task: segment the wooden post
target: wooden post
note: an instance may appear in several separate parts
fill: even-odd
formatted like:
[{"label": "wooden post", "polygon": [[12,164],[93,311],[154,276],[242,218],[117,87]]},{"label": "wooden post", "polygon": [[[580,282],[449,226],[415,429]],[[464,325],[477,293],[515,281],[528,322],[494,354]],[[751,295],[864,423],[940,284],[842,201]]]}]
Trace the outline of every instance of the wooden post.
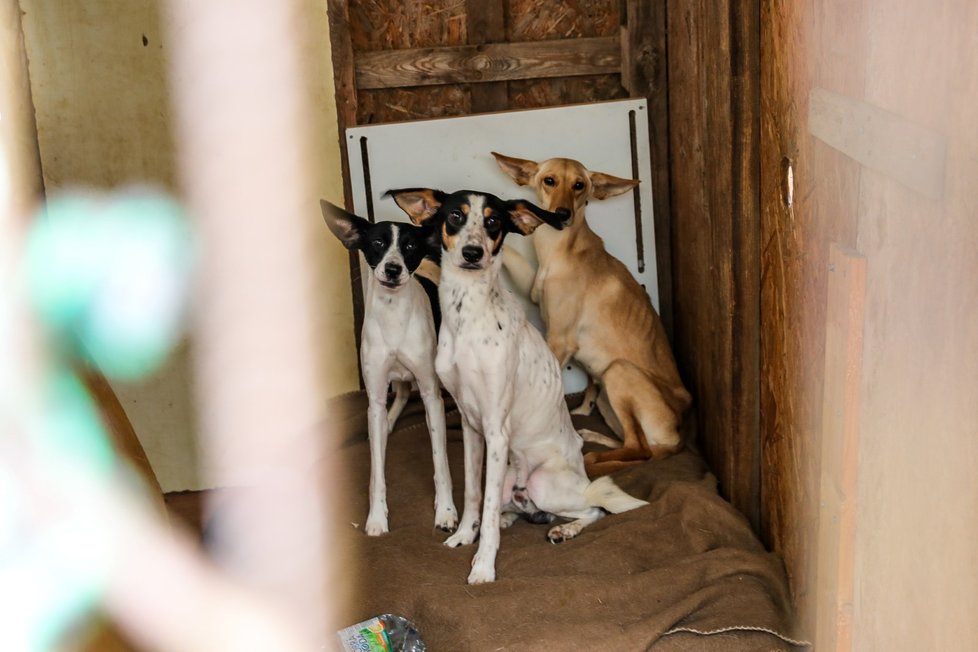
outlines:
[{"label": "wooden post", "polygon": [[[496,43],[505,41],[505,13],[503,0],[466,0],[467,33],[469,45],[480,45],[488,43]],[[506,110],[509,106],[508,82],[472,83],[470,87],[472,112],[476,113]]]},{"label": "wooden post", "polygon": [[[348,0],[328,0],[327,6],[337,111],[338,135],[343,175],[344,201],[346,209],[353,211],[353,202],[349,170],[346,128],[357,125],[357,97],[356,93],[354,55],[350,34]],[[354,323],[354,336],[358,362],[361,344],[360,335],[362,328],[364,312],[364,302],[359,253],[351,250],[349,257]],[[360,387],[363,387],[362,375],[358,372]]]}]

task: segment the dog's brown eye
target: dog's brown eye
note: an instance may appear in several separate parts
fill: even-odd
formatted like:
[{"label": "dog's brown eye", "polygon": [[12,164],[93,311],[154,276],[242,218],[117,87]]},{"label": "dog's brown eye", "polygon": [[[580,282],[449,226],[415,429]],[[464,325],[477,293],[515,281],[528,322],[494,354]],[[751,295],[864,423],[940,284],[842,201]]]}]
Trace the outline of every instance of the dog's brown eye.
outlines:
[{"label": "dog's brown eye", "polygon": [[555,186],[556,183],[554,178],[552,177],[545,177],[543,181],[545,185],[550,186]]},{"label": "dog's brown eye", "polygon": [[415,248],[415,243],[411,242],[407,242],[404,246],[405,251],[413,251]]},{"label": "dog's brown eye", "polygon": [[376,249],[382,249],[384,246],[384,241],[380,239],[376,239],[370,244]]},{"label": "dog's brown eye", "polygon": [[497,230],[500,224],[499,219],[495,217],[491,216],[486,218],[484,222],[485,228],[489,231],[493,231]]},{"label": "dog's brown eye", "polygon": [[464,220],[462,214],[457,210],[455,211],[451,211],[447,217],[447,221],[449,225],[456,228],[462,226]]},{"label": "dog's brown eye", "polygon": [[579,191],[584,189],[585,185],[582,181],[577,181],[573,186],[573,190]]}]

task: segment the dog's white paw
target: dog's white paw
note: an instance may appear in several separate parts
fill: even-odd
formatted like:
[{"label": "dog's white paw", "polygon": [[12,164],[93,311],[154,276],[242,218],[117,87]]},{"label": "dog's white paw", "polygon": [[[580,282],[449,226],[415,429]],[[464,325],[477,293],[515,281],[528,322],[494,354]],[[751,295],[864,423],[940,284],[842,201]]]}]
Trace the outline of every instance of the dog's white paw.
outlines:
[{"label": "dog's white paw", "polygon": [[377,536],[388,533],[388,521],[386,516],[369,515],[365,527],[365,531],[368,536]]},{"label": "dog's white paw", "polygon": [[500,523],[499,525],[502,530],[509,527],[519,519],[519,513],[513,512],[506,512],[500,515]]},{"label": "dog's white paw", "polygon": [[453,504],[446,507],[436,508],[435,523],[435,527],[441,530],[448,532],[454,531],[458,524],[458,514]]},{"label": "dog's white paw", "polygon": [[467,580],[469,584],[481,584],[495,581],[495,572],[494,565],[479,558],[478,553],[473,562],[472,569]]},{"label": "dog's white paw", "polygon": [[454,534],[444,541],[443,545],[454,548],[459,546],[472,544],[475,540],[478,532],[479,526],[478,522],[470,526],[461,525]]}]

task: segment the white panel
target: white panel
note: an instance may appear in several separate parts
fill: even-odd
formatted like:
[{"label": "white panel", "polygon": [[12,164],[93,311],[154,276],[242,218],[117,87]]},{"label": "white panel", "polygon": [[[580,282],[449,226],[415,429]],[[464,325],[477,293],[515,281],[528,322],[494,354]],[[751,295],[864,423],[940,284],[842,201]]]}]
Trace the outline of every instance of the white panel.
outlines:
[{"label": "white panel", "polygon": [[[369,169],[370,199],[375,220],[407,221],[406,216],[390,198],[381,197],[388,189],[408,187],[432,187],[448,192],[463,189],[486,191],[506,199],[521,197],[536,201],[533,191],[517,185],[498,168],[490,151],[533,160],[561,157],[577,159],[591,170],[641,180],[639,187],[641,229],[636,226],[633,193],[589,204],[586,215],[589,226],[604,239],[608,251],[621,260],[649,293],[654,306],[658,308],[650,158],[646,101],[642,99],[431,120],[347,128],[348,149],[355,213],[368,215],[368,198],[365,168]],[[568,368],[564,380],[567,392],[581,391],[587,382],[582,370]],[[510,234],[505,241],[536,263],[529,239]],[[637,177],[633,177],[630,114],[634,112]],[[538,310],[523,296],[524,305],[532,322],[542,329]],[[644,256],[639,260],[638,245],[640,236]]]}]

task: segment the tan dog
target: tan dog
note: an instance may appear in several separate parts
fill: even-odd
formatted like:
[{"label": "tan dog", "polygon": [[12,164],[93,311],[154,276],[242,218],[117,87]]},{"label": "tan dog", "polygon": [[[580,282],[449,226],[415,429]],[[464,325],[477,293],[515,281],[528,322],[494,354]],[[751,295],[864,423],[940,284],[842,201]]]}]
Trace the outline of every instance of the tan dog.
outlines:
[{"label": "tan dog", "polygon": [[534,188],[544,208],[564,217],[571,216],[570,224],[560,231],[544,226],[537,230],[532,239],[539,263],[537,271],[516,251],[505,247],[503,262],[514,281],[539,305],[547,330],[546,341],[563,366],[573,357],[590,376],[583,403],[574,413],[589,414],[595,403],[608,425],[624,440],[620,449],[589,453],[584,457],[589,476],[602,475],[645,460],[669,456],[683,447],[679,426],[691,399],[680,378],[661,320],[652,306],[649,297],[622,262],[606,252],[603,241],[589,227],[584,217],[588,199],[607,199],[632,189],[640,182],[587,170],[579,161],[557,157],[539,163],[492,153],[500,167],[518,184]]}]

